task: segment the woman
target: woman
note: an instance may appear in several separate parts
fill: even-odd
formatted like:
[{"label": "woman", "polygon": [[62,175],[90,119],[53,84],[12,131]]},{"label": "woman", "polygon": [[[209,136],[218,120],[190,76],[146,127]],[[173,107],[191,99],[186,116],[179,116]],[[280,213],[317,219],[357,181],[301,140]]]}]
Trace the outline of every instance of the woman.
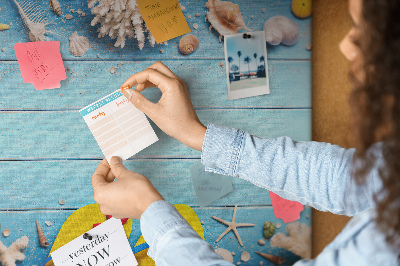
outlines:
[{"label": "woman", "polygon": [[[199,120],[192,106],[185,83],[159,61],[144,71],[133,75],[121,86],[124,94],[137,108],[141,110],[166,133],[192,148],[202,151],[202,162],[208,170],[241,178],[266,188],[289,200],[294,200],[321,210],[351,216],[355,216],[333,242],[314,260],[300,260],[295,265],[398,265],[400,253],[400,159],[400,25],[398,18],[400,11],[400,0],[349,0],[349,11],[354,23],[352,29],[340,44],[341,51],[352,64],[351,78],[354,88],[351,99],[357,148],[347,150],[327,143],[305,142],[296,142],[286,137],[274,139],[260,139],[239,130],[210,125],[206,128]],[[92,177],[95,200],[100,204],[102,213],[120,217],[140,218],[143,236],[150,246],[149,255],[155,259],[157,265],[192,265],[229,264],[214,253],[212,247],[197,235],[171,205],[165,201],[145,176],[128,171],[117,157],[113,157],[110,166],[104,159]],[[152,103],[139,93],[143,90],[155,86],[161,89],[163,95],[158,103]],[[136,90],[129,89],[136,85]]]}]

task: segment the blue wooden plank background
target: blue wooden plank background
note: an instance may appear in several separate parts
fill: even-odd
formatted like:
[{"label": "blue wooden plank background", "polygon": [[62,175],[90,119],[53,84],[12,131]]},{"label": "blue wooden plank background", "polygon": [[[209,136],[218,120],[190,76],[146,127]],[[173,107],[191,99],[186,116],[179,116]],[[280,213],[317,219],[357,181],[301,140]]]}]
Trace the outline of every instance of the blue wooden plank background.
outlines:
[{"label": "blue wooden plank background", "polygon": [[[50,249],[39,247],[34,220],[40,221],[51,245],[66,218],[77,208],[94,203],[91,182],[91,174],[104,156],[78,112],[83,107],[114,91],[131,75],[160,60],[187,83],[192,101],[200,119],[204,124],[213,123],[242,129],[252,134],[264,137],[275,137],[286,135],[301,141],[311,141],[311,51],[306,50],[306,45],[311,43],[311,18],[297,19],[290,10],[290,0],[232,0],[239,6],[246,25],[253,31],[262,30],[264,22],[274,15],[284,15],[293,20],[299,27],[299,41],[291,47],[267,45],[270,94],[231,101],[227,101],[227,90],[223,43],[218,41],[218,33],[214,30],[208,33],[209,23],[204,21],[207,10],[205,6],[206,0],[180,0],[185,8],[183,12],[192,31],[200,40],[199,48],[192,55],[182,56],[177,48],[179,37],[151,48],[147,40],[143,50],[139,50],[135,39],[128,40],[124,49],[114,47],[115,40],[106,37],[97,39],[99,25],[89,26],[93,16],[87,6],[87,0],[61,0],[62,18],[55,16],[48,6],[48,1],[37,1],[51,24],[47,28],[59,35],[47,34],[47,40],[57,40],[61,42],[61,51],[68,79],[61,81],[61,88],[52,90],[36,91],[32,85],[23,82],[13,47],[15,43],[28,41],[27,35],[22,26],[22,21],[12,0],[0,1],[0,23],[13,24],[9,30],[0,31],[0,170],[0,229],[11,228],[11,235],[7,238],[0,236],[0,240],[7,246],[24,234],[31,239],[26,251],[27,259],[18,265],[39,265],[47,256]],[[263,221],[281,222],[283,226],[277,231],[285,233],[285,223],[274,217],[268,192],[243,180],[232,178],[234,191],[205,208],[199,208],[190,176],[189,166],[200,158],[200,153],[186,147],[162,132],[152,123],[160,140],[131,158],[124,164],[130,169],[147,176],[166,199],[172,203],[183,203],[192,206],[202,221],[206,240],[216,248],[221,247],[235,252],[234,262],[238,262],[241,251],[249,251],[253,257],[244,265],[257,265],[262,260],[266,266],[271,264],[257,255],[253,251],[268,252],[286,257],[290,264],[300,258],[291,252],[268,246],[259,246],[256,241],[261,238]],[[256,223],[255,228],[238,228],[245,246],[240,247],[231,231],[218,243],[213,242],[225,230],[225,226],[213,220],[212,214],[229,221],[232,217],[234,203],[239,205],[237,221]],[[68,37],[75,31],[89,38],[91,47],[83,57],[73,57],[68,50],[69,44]],[[307,206],[301,214],[300,222],[311,226],[311,209]],[[143,93],[155,103],[161,95],[158,89],[152,88]],[[130,241],[133,246],[140,235],[139,223],[135,220]],[[69,9],[81,9],[87,16],[81,17],[73,13],[73,20],[65,20],[64,15],[70,14]],[[44,226],[43,221],[53,221],[53,227]],[[115,74],[110,73],[110,68],[120,66]],[[57,203],[61,199],[65,200],[64,206]],[[193,29],[193,23],[198,23],[198,29]]]}]

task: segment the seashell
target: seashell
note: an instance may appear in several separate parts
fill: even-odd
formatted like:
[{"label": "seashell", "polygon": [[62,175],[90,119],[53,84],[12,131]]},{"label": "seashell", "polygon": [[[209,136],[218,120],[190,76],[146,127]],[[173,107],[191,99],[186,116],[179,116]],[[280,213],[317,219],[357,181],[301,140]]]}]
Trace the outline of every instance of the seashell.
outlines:
[{"label": "seashell", "polygon": [[42,229],[37,221],[36,220],[36,224],[38,233],[39,241],[41,246],[45,247],[49,246],[49,243],[46,238],[44,234]]},{"label": "seashell", "polygon": [[198,29],[198,27],[199,27],[197,23],[194,23],[193,26],[194,29]]},{"label": "seashell", "polygon": [[241,29],[248,31],[252,31],[246,27],[242,16],[239,9],[239,6],[228,1],[212,0],[208,0],[205,6],[210,10],[207,12],[205,20],[206,21],[208,20],[211,24],[209,31],[213,28],[218,31],[220,35],[219,40],[221,43],[222,36],[237,33]]},{"label": "seashell", "polygon": [[196,13],[195,17],[196,15],[196,17],[200,17],[200,13]]},{"label": "seashell", "polygon": [[59,17],[61,14],[61,8],[60,3],[56,0],[50,0],[50,7]]},{"label": "seashell", "polygon": [[299,35],[299,31],[297,26],[295,22],[286,17],[282,16],[274,16],[265,22],[263,29],[264,29],[266,42],[270,43],[272,45],[278,45],[281,43],[289,46],[293,45],[297,42]]},{"label": "seashell", "polygon": [[281,223],[277,222],[276,224],[276,228],[278,228],[278,229],[283,225]]},{"label": "seashell", "polygon": [[275,233],[276,227],[274,223],[270,222],[265,221],[267,222],[264,223],[263,230],[263,234],[265,238],[269,238],[270,237]]},{"label": "seashell", "polygon": [[10,28],[10,25],[0,23],[0,30],[5,30]]},{"label": "seashell", "polygon": [[227,250],[222,248],[217,248],[219,249],[215,249],[215,252],[219,255],[225,260],[230,262],[233,263],[233,256],[230,254],[232,253]]},{"label": "seashell", "polygon": [[4,237],[8,237],[10,234],[10,229],[6,229],[2,232]]},{"label": "seashell", "polygon": [[79,36],[76,31],[69,37],[70,43],[70,45],[69,50],[71,54],[77,57],[82,56],[89,50],[89,39],[83,36]]},{"label": "seashell", "polygon": [[185,55],[193,53],[197,48],[199,44],[199,41],[197,37],[191,34],[189,34],[182,37],[179,42],[179,49],[181,53]]},{"label": "seashell", "polygon": [[52,33],[46,30],[45,26],[49,24],[38,6],[29,1],[25,1],[20,4],[15,0],[14,0],[22,19],[24,23],[28,29],[28,36],[31,41],[45,41],[45,33]]},{"label": "seashell", "polygon": [[245,262],[249,261],[251,256],[250,257],[250,253],[246,251],[244,251],[243,253],[242,251],[241,257],[240,259]]},{"label": "seashell", "polygon": [[264,239],[259,239],[258,242],[259,245],[265,245],[265,243]]},{"label": "seashell", "polygon": [[274,263],[279,265],[283,263],[285,260],[284,258],[277,256],[264,253],[255,251],[255,253],[256,253],[264,258],[265,258]]},{"label": "seashell", "polygon": [[3,52],[5,52],[5,48],[4,47],[0,50]]},{"label": "seashell", "polygon": [[291,7],[291,9],[294,15],[299,18],[306,18],[312,15],[312,0],[292,0]]},{"label": "seashell", "polygon": [[74,17],[70,14],[66,14],[65,17],[66,20],[70,20]]}]

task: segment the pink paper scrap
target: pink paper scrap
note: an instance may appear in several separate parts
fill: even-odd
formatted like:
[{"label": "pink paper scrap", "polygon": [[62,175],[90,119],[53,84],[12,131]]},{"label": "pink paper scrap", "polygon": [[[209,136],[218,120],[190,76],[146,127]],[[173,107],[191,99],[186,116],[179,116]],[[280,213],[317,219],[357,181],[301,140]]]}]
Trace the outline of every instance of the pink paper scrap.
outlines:
[{"label": "pink paper scrap", "polygon": [[66,79],[66,74],[60,51],[60,41],[37,41],[39,42],[18,43],[14,45],[16,55],[24,82],[33,84],[36,90],[60,88],[60,81]]},{"label": "pink paper scrap", "polygon": [[294,201],[287,200],[274,193],[270,191],[270,196],[274,212],[275,217],[279,219],[280,218],[281,219],[286,223],[292,222],[298,220],[300,217],[300,213],[304,210],[304,206],[301,203]]}]

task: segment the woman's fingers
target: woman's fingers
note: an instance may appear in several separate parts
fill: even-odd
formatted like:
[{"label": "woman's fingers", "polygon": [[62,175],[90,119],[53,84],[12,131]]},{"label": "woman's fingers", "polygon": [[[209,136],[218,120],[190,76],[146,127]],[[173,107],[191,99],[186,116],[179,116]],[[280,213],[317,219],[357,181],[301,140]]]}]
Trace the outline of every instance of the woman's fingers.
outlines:
[{"label": "woman's fingers", "polygon": [[102,185],[107,184],[106,180],[107,176],[110,171],[110,168],[106,159],[103,159],[96,169],[92,177],[92,185],[94,189],[95,190]]},{"label": "woman's fingers", "polygon": [[135,74],[128,78],[121,86],[122,90],[126,88],[126,87],[131,88],[136,85],[139,84],[143,83],[150,82],[156,87],[158,87],[163,93],[170,86],[173,81],[174,80],[154,69],[149,68],[141,72]]}]

